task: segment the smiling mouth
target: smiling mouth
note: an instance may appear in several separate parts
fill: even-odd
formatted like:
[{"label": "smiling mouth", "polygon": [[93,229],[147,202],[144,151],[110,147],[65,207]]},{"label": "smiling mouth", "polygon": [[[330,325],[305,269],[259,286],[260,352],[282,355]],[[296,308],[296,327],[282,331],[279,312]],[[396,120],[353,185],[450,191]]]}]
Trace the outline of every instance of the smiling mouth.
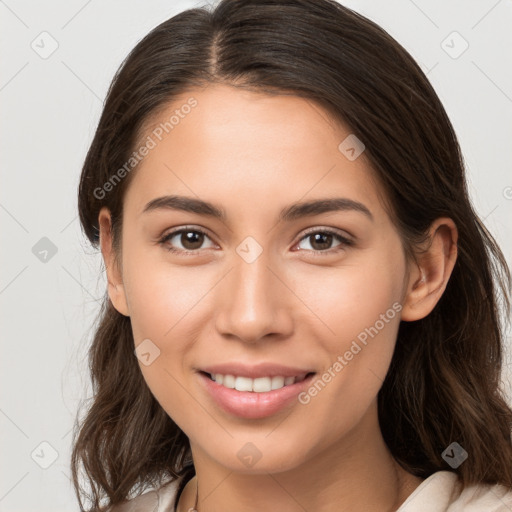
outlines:
[{"label": "smiling mouth", "polygon": [[295,376],[286,377],[282,376],[265,377],[252,378],[227,374],[201,372],[219,385],[229,389],[234,389],[238,391],[260,393],[268,392],[280,389],[301,382],[311,375],[314,375],[314,372],[305,373]]}]

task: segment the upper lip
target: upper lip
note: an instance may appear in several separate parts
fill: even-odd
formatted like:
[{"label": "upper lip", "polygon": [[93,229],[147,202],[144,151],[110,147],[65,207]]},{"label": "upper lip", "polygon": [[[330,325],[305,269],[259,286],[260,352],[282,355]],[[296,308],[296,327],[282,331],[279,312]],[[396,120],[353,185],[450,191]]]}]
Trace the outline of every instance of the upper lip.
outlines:
[{"label": "upper lip", "polygon": [[251,378],[283,376],[284,377],[294,377],[310,373],[314,373],[314,370],[306,368],[291,367],[272,363],[262,363],[254,365],[247,365],[242,363],[230,362],[218,364],[200,368],[200,371],[212,374],[217,374],[239,376]]}]

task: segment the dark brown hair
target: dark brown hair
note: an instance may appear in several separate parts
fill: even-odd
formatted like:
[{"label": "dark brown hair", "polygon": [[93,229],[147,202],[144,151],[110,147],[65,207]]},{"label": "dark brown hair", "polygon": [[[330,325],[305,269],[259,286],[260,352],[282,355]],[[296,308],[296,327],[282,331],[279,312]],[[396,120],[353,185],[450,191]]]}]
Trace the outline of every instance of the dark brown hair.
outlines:
[{"label": "dark brown hair", "polygon": [[[503,327],[500,323],[499,306],[509,312],[510,272],[501,251],[473,209],[468,196],[462,155],[452,126],[435,91],[415,61],[387,32],[361,15],[331,0],[223,0],[215,7],[195,8],[181,13],[155,27],[128,55],[113,79],[92,144],[85,158],[79,188],[78,206],[82,228],[93,247],[99,248],[98,213],[104,205],[111,211],[115,253],[120,253],[123,197],[136,168],[105,194],[103,186],[128,159],[143,136],[147,121],[183,92],[212,83],[223,83],[273,94],[292,94],[315,101],[344,123],[366,146],[365,154],[385,193],[391,215],[409,256],[425,237],[431,222],[442,216],[451,217],[458,228],[458,258],[444,294],[430,315],[420,321],[401,322],[392,363],[378,396],[380,426],[394,458],[408,471],[424,479],[439,470],[451,470],[440,454],[455,440],[469,453],[468,459],[455,470],[462,483],[501,483],[512,488],[512,413],[499,386],[502,362]],[[135,356],[130,319],[116,312],[106,293],[88,356],[94,396],[84,418],[76,421],[71,465],[75,487],[82,511],[80,468],[91,486],[91,506],[97,510],[103,500],[112,505],[179,475],[192,476],[194,469],[184,464],[191,453],[187,437],[160,406],[147,387]]]}]

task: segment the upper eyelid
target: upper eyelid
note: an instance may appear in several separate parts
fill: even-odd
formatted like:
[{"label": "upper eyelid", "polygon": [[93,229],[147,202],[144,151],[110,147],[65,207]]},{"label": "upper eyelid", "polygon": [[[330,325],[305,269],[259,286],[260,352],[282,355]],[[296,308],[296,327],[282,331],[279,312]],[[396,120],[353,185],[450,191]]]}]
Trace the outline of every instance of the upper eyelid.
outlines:
[{"label": "upper eyelid", "polygon": [[159,237],[160,240],[164,239],[168,239],[173,237],[183,232],[199,232],[204,234],[209,237],[213,242],[213,238],[209,231],[205,228],[201,227],[188,226],[180,227],[174,229],[174,228]]},{"label": "upper eyelid", "polygon": [[319,227],[308,228],[304,231],[302,233],[301,239],[310,234],[318,232],[326,232],[331,233],[354,241],[355,237],[344,229],[337,228],[318,226]]}]

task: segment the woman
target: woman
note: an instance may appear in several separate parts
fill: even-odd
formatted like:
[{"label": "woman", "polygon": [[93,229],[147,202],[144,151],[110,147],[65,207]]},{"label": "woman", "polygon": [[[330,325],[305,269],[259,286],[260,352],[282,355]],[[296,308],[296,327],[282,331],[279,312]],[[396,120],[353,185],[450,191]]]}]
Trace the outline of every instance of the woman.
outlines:
[{"label": "woman", "polygon": [[503,337],[498,314],[499,292],[507,309],[511,275],[500,250],[475,213],[468,197],[461,153],[451,123],[428,80],[407,52],[380,27],[331,0],[223,0],[213,9],[190,9],[160,24],[135,47],[116,74],[82,172],[78,197],[82,228],[93,246],[101,248],[109,286],[89,356],[95,393],[93,403],[75,433],[72,468],[81,508],[79,472],[82,466],[92,490],[90,510],[141,511],[233,510],[332,511],[507,510],[512,507],[512,413],[499,387]]}]

